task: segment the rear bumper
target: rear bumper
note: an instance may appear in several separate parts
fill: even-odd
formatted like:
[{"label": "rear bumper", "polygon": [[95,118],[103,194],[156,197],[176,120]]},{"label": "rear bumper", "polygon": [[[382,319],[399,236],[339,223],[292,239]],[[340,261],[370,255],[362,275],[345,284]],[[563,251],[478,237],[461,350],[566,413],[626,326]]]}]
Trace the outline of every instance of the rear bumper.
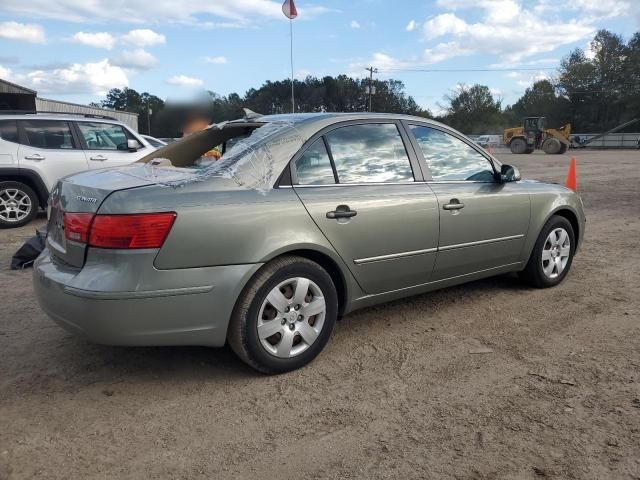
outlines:
[{"label": "rear bumper", "polygon": [[221,346],[225,343],[228,323],[236,300],[245,283],[261,265],[255,264],[172,270],[157,270],[152,266],[156,251],[134,253],[130,256],[97,250],[81,271],[73,270],[54,263],[47,248],[34,264],[33,283],[40,306],[54,321],[67,330],[101,344],[137,346],[162,345],[188,345]]}]

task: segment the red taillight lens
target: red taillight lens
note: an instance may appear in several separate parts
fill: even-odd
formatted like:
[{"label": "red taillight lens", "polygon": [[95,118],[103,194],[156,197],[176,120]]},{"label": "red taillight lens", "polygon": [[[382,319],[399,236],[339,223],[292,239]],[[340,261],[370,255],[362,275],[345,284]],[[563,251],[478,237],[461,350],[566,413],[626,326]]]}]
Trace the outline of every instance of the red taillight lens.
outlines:
[{"label": "red taillight lens", "polygon": [[176,212],[163,213],[136,214],[126,215],[96,215],[91,227],[88,244],[94,247],[120,249],[132,249],[161,248],[176,218]]},{"label": "red taillight lens", "polygon": [[72,213],[64,212],[64,222],[65,238],[72,241],[84,243],[87,243],[89,236],[89,231],[94,214],[90,213]]}]

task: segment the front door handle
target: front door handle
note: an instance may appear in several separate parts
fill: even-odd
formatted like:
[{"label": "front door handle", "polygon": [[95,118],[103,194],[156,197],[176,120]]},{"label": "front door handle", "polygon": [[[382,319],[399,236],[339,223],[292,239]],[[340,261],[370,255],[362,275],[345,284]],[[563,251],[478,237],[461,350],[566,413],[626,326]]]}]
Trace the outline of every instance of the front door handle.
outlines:
[{"label": "front door handle", "polygon": [[353,217],[357,215],[357,211],[353,210],[352,211],[348,205],[338,205],[335,211],[330,211],[326,213],[326,217],[330,219],[334,219],[349,218]]},{"label": "front door handle", "polygon": [[459,210],[465,207],[464,203],[461,202],[457,199],[455,198],[450,200],[450,202],[444,205],[443,204],[443,209],[446,210]]},{"label": "front door handle", "polygon": [[97,155],[90,157],[90,160],[95,161],[106,161],[107,159],[107,157],[103,155]]},{"label": "front door handle", "polygon": [[45,160],[45,157],[37,153],[33,153],[35,154],[27,155],[24,158],[28,160],[32,160],[39,161]]}]

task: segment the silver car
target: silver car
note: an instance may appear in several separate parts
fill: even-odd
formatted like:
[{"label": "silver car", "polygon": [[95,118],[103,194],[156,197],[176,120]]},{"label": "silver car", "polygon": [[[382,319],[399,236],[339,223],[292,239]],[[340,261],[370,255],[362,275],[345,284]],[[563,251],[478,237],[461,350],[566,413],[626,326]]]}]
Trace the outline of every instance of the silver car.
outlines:
[{"label": "silver car", "polygon": [[[47,247],[34,266],[34,287],[42,309],[62,327],[100,343],[119,345],[229,345],[243,361],[262,372],[277,373],[299,368],[317,356],[328,341],[337,319],[355,309],[507,272],[518,272],[533,287],[553,287],[564,279],[584,235],[585,219],[580,196],[563,186],[521,180],[517,168],[501,163],[466,137],[444,125],[422,118],[389,114],[324,114],[262,116],[216,125],[153,152],[134,165],[77,174],[60,181],[51,194]],[[215,147],[223,158],[209,155]]]}]

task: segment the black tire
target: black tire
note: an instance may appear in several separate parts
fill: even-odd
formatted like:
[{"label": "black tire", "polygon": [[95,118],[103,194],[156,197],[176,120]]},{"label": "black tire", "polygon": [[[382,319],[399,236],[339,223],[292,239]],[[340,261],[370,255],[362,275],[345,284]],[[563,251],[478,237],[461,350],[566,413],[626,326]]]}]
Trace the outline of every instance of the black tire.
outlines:
[{"label": "black tire", "polygon": [[569,147],[568,144],[562,143],[561,148],[559,152],[559,154],[565,154],[567,151]]},{"label": "black tire", "polygon": [[[283,373],[300,368],[311,362],[323,349],[330,337],[336,321],[338,312],[338,299],[336,289],[330,275],[318,264],[305,258],[296,256],[287,256],[273,260],[260,269],[248,283],[239,297],[231,317],[227,337],[229,345],[239,358],[258,371],[269,374]],[[263,303],[269,293],[281,283],[294,277],[303,277],[312,281],[319,287],[325,300],[326,307],[324,321],[317,337],[304,351],[290,358],[280,358],[271,353],[262,345],[258,335],[258,316]]]},{"label": "black tire", "polygon": [[[536,288],[546,288],[553,287],[561,283],[568,273],[570,269],[575,252],[575,234],[572,225],[565,217],[555,215],[550,218],[542,229],[536,242],[525,269],[520,273],[520,277],[527,283]],[[568,259],[563,271],[556,278],[549,278],[543,271],[542,253],[548,237],[553,230],[559,228],[563,228],[569,236],[570,246],[570,251]]]},{"label": "black tire", "polygon": [[[18,181],[0,181],[0,229],[17,228],[27,224],[37,215],[39,207],[39,201],[37,195],[30,186]],[[25,217],[13,220],[12,218],[16,218],[14,211],[9,211],[13,206],[9,207],[7,203],[11,200],[8,192],[14,192],[16,191],[24,198],[28,198],[30,202],[30,209]]]},{"label": "black tire", "polygon": [[510,143],[510,149],[513,154],[523,154],[525,153],[527,149],[527,145],[526,141],[522,138],[514,138]]},{"label": "black tire", "polygon": [[532,154],[534,152],[534,148],[528,148],[525,150],[525,154]]},{"label": "black tire", "polygon": [[549,138],[543,142],[542,148],[546,154],[556,154],[560,153],[562,147],[562,143],[558,139],[554,138]]}]

